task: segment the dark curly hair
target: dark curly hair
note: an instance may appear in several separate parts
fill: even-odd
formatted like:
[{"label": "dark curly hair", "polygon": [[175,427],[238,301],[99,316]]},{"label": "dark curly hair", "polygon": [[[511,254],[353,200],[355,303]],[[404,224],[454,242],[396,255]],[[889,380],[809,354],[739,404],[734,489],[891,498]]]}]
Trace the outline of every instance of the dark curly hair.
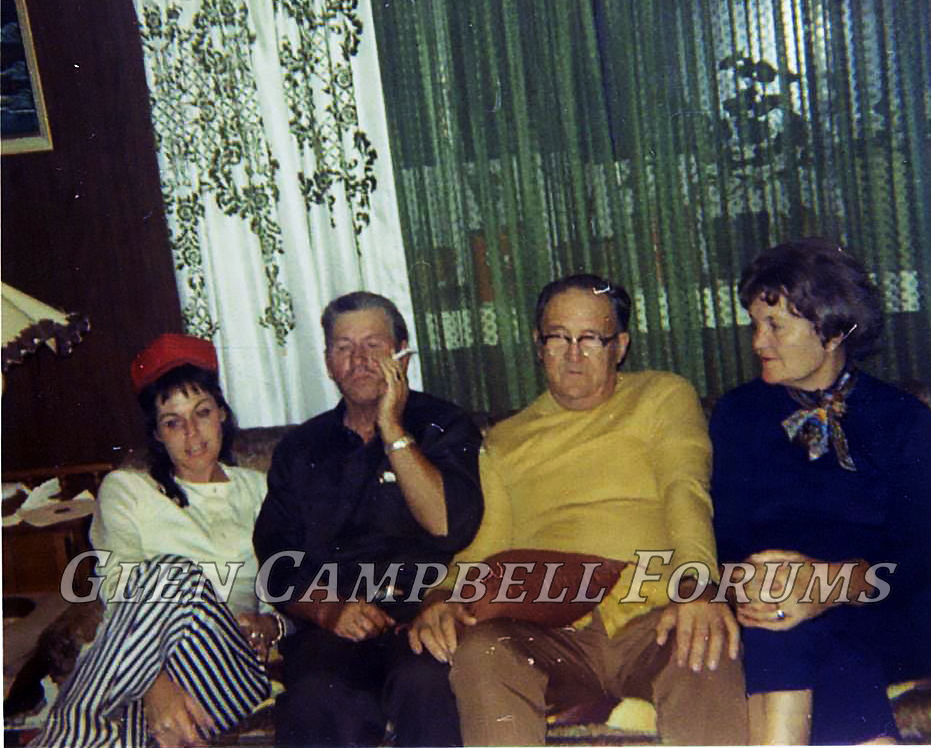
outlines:
[{"label": "dark curly hair", "polygon": [[238,429],[235,417],[221,390],[217,373],[191,364],[184,364],[170,370],[138,392],[138,401],[145,415],[145,425],[148,442],[150,474],[159,483],[165,494],[182,508],[188,505],[187,495],[175,479],[175,467],[163,443],[157,438],[158,418],[158,404],[163,403],[177,392],[201,391],[212,396],[220,408],[227,414],[222,424],[222,440],[219,461],[234,466],[233,445]]},{"label": "dark curly hair", "polygon": [[882,304],[879,293],[862,264],[835,242],[822,237],[811,237],[781,244],[763,251],[744,271],[739,284],[739,296],[742,306],[747,310],[756,299],[762,299],[769,305],[776,305],[783,296],[791,310],[813,323],[823,344],[839,336],[844,336],[843,343],[846,355],[853,360],[863,359],[876,351],[883,324]]}]

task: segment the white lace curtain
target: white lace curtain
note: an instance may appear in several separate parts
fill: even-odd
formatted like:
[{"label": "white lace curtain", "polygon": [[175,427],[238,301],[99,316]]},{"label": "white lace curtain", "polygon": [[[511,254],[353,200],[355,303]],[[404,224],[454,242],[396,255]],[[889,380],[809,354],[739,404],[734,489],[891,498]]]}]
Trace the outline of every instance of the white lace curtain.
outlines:
[{"label": "white lace curtain", "polygon": [[[225,391],[243,427],[298,422],[335,404],[338,394],[326,374],[319,317],[326,302],[338,295],[361,288],[383,294],[396,302],[414,334],[410,294],[396,204],[370,0],[136,0],[167,216],[186,331],[213,340],[218,348]],[[411,366],[412,386],[421,386],[416,359]]]}]

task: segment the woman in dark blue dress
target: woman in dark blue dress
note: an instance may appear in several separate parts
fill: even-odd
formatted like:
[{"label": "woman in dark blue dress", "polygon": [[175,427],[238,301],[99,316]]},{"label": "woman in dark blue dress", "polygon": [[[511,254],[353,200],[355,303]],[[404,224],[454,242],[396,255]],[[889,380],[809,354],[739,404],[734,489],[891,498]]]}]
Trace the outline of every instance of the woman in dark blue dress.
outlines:
[{"label": "woman in dark blue dress", "polygon": [[[712,484],[720,562],[745,562],[744,572],[753,576],[743,587],[746,596],[737,608],[742,626],[753,744],[896,742],[897,732],[886,694],[890,658],[896,648],[910,653],[918,669],[931,667],[917,658],[931,637],[929,611],[919,612],[931,586],[931,410],[912,396],[859,370],[856,363],[874,350],[882,325],[881,302],[863,267],[839,246],[815,238],[765,250],[745,271],[740,284],[740,301],[752,317],[754,350],[763,365],[761,377],[726,394],[715,409],[710,425],[715,457]],[[765,582],[768,568],[773,584]]]}]

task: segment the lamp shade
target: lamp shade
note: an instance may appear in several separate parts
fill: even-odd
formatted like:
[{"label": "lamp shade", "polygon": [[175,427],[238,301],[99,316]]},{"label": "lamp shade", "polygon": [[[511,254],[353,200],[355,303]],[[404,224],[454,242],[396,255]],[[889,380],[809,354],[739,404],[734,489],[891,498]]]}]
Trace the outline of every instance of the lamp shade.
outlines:
[{"label": "lamp shade", "polygon": [[40,345],[46,344],[59,355],[68,355],[90,327],[87,317],[80,314],[67,314],[29,296],[4,283],[0,283],[2,287],[2,371],[6,372],[13,364],[22,363],[25,356],[36,351]]}]

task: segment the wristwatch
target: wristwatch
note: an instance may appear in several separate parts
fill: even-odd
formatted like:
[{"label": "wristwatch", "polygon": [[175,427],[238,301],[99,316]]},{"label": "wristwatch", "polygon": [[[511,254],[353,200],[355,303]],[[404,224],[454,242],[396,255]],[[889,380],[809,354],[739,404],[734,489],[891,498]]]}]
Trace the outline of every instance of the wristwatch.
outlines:
[{"label": "wristwatch", "polygon": [[411,445],[416,443],[414,438],[412,436],[405,434],[405,435],[391,443],[386,445],[384,449],[386,455],[389,455],[396,451],[407,448]]}]

